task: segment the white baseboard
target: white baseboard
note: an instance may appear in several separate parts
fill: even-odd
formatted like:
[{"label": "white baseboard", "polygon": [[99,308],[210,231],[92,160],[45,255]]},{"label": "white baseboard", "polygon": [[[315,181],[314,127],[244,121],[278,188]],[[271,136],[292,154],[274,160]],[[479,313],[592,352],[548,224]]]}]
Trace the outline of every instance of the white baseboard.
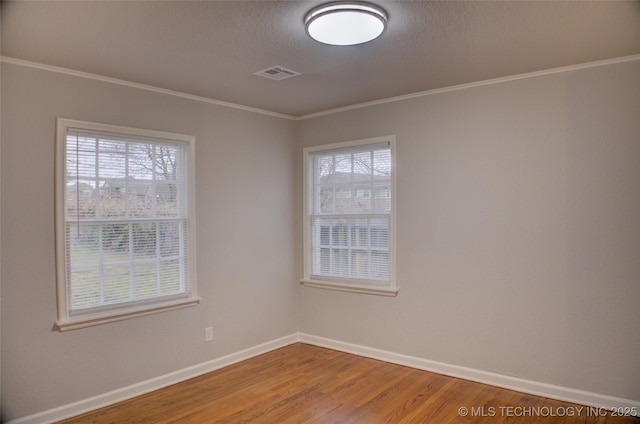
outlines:
[{"label": "white baseboard", "polygon": [[100,408],[172,385],[250,358],[293,343],[298,342],[298,335],[296,333],[270,341],[218,358],[122,388],[70,404],[6,422],[8,424],[42,424],[54,422]]},{"label": "white baseboard", "polygon": [[297,339],[301,342],[354,354],[449,376],[477,382],[520,392],[597,408],[603,408],[607,411],[620,408],[635,411],[637,417],[640,410],[640,401],[606,395],[524,379],[430,360],[335,340],[311,335],[300,332]]},{"label": "white baseboard", "polygon": [[613,408],[627,408],[640,412],[640,401],[616,397],[533,381],[425,359],[302,333],[295,333],[215,359],[90,398],[35,414],[8,421],[7,424],[43,424],[61,420],[103,407],[172,385],[296,342],[302,342],[414,368],[491,385],[530,394],[598,408],[605,408],[608,412]]}]

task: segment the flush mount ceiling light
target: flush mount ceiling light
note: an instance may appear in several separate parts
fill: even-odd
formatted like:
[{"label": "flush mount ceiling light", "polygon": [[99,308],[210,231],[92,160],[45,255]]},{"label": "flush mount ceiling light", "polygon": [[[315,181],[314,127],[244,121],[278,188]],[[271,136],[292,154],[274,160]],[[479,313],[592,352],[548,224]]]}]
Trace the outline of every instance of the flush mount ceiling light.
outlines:
[{"label": "flush mount ceiling light", "polygon": [[332,2],[317,7],[308,12],[304,19],[306,30],[309,36],[319,42],[332,45],[343,46],[361,44],[372,40],[380,36],[386,28],[387,16],[384,10],[373,4],[361,2]]}]

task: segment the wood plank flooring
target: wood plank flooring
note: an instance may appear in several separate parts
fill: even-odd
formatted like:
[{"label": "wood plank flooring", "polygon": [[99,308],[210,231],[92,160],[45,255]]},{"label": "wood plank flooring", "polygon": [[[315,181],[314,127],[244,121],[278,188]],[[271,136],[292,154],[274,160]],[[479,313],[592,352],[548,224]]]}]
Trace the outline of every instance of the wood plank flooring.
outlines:
[{"label": "wood plank flooring", "polygon": [[553,424],[557,423],[640,424],[640,419],[631,417],[614,417],[604,411],[507,390],[314,346],[296,343],[178,384],[61,422],[66,423],[178,423],[182,424],[225,423],[299,423],[322,424],[434,423],[438,424],[457,423],[530,423]]}]

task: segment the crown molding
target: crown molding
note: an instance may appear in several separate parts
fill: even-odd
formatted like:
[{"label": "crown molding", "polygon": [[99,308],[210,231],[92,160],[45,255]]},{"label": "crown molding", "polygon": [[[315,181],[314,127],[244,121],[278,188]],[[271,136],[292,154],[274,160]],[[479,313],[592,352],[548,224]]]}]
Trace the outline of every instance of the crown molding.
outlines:
[{"label": "crown molding", "polygon": [[0,62],[75,76],[154,92],[206,103],[265,115],[295,121],[299,121],[369,107],[434,95],[514,81],[603,66],[640,60],[640,54],[555,68],[527,73],[440,88],[356,104],[298,116],[283,114],[266,110],[213,99],[148,85],[55,66],[43,64],[5,56],[0,56]]},{"label": "crown molding", "polygon": [[213,99],[158,87],[100,75],[86,72],[78,71],[66,68],[43,64],[5,56],[0,56],[0,62],[53,72],[120,85],[163,94],[220,106],[230,108],[291,120],[297,119],[295,116],[283,114],[266,110],[223,101]]},{"label": "crown molding", "polygon": [[450,92],[520,80],[573,71],[609,65],[640,60],[640,54],[592,62],[555,68],[539,71],[514,75],[475,82],[451,86],[382,99],[327,110],[314,113],[297,116],[295,120],[304,120],[352,110],[364,108],[428,96]]}]

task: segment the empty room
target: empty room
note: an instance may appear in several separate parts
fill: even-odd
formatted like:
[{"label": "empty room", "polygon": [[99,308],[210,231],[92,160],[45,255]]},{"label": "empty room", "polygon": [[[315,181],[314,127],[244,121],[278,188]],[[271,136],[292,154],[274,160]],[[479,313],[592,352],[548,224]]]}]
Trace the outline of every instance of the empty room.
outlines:
[{"label": "empty room", "polygon": [[0,421],[14,424],[66,422],[223,423],[638,423],[640,406],[640,1],[241,1],[9,1],[0,2],[0,299]]}]

